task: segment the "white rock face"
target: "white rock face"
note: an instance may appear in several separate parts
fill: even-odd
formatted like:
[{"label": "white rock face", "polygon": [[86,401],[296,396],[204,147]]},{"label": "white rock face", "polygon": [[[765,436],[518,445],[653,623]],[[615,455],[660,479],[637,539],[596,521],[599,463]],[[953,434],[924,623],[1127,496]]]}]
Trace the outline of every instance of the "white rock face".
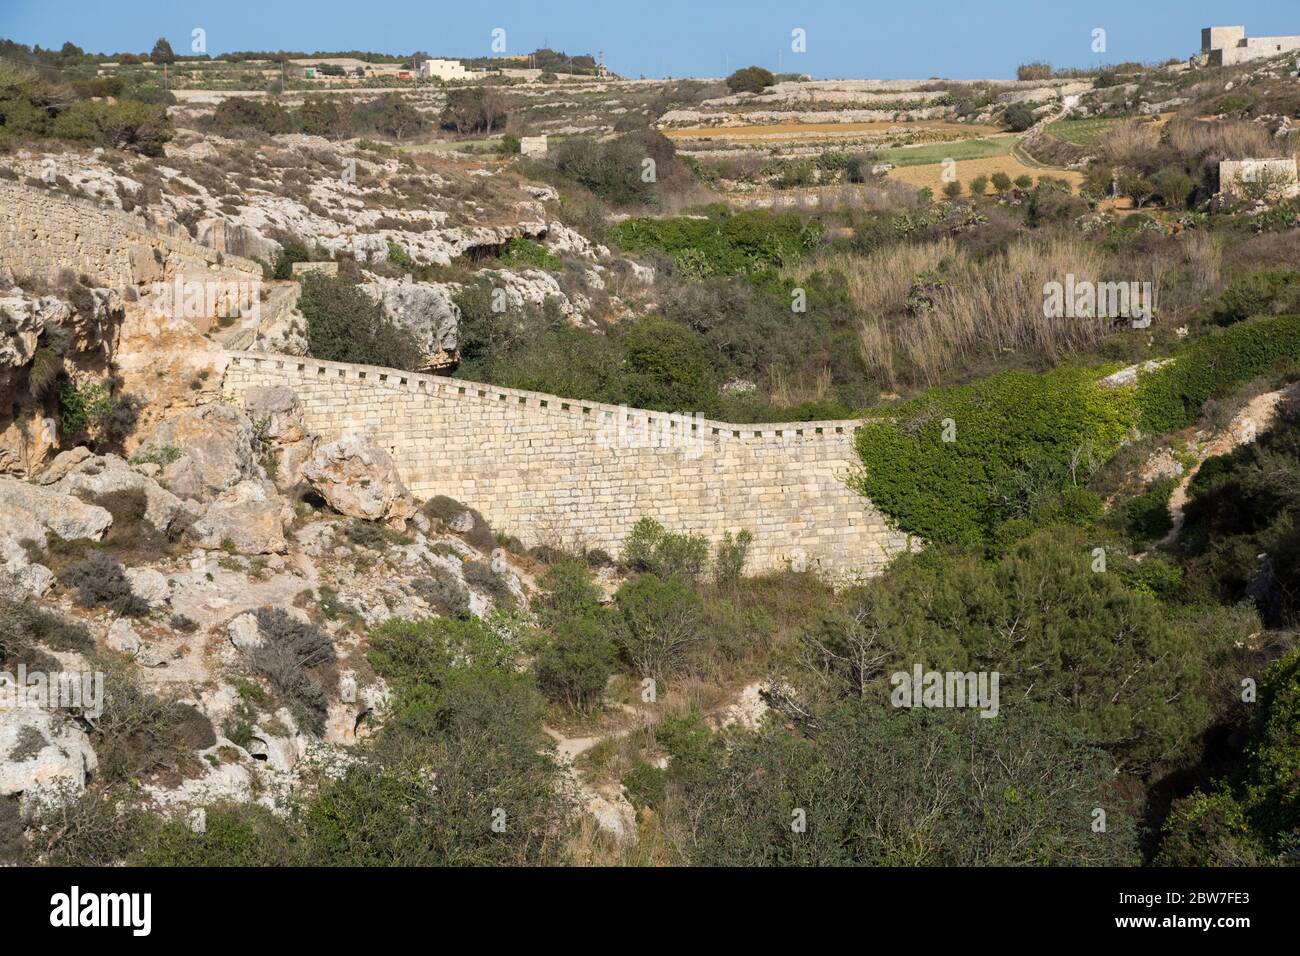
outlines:
[{"label": "white rock face", "polygon": [[386,316],[398,324],[412,332],[424,353],[432,358],[452,356],[457,350],[457,333],[462,314],[452,298],[461,289],[457,283],[431,283],[392,279],[370,274],[369,281],[359,287],[381,305]]},{"label": "white rock face", "polygon": [[27,365],[34,356],[41,333],[49,326],[61,324],[72,315],[69,306],[54,296],[33,297],[16,290],[0,297],[0,388],[8,388],[16,370]]},{"label": "white rock face", "polygon": [[97,769],[97,758],[87,736],[76,724],[60,715],[39,708],[19,707],[0,710],[0,797],[19,795],[25,809],[76,797],[85,789],[87,775]]},{"label": "white rock face", "polygon": [[416,513],[414,500],[406,489],[388,452],[367,436],[352,435],[335,442],[319,445],[303,469],[303,476],[337,512],[360,519],[401,523]]},{"label": "white rock face", "polygon": [[19,542],[30,539],[43,548],[47,543],[49,534],[53,533],[66,540],[82,538],[98,540],[112,523],[112,516],[106,509],[85,503],[73,496],[54,490],[11,478],[0,476],[0,529]]},{"label": "white rock face", "polygon": [[221,493],[208,507],[205,513],[189,530],[189,538],[196,546],[207,549],[231,547],[239,554],[263,554],[282,553],[288,549],[283,533],[286,503],[262,481],[246,480]]},{"label": "white rock face", "polygon": [[141,450],[159,452],[174,450],[180,456],[164,466],[160,483],[179,497],[208,501],[245,479],[260,477],[255,454],[255,436],[252,424],[244,413],[227,405],[213,404],[185,410],[159,424],[142,444]]},{"label": "white rock face", "polygon": [[92,501],[103,495],[130,493],[142,495],[145,503],[144,520],[159,532],[166,533],[178,519],[190,513],[182,499],[160,486],[156,480],[147,476],[116,455],[93,456],[83,446],[70,451],[61,453],[36,480],[42,484],[49,484],[56,490]]},{"label": "white rock face", "polygon": [[151,568],[137,568],[125,569],[125,575],[134,593],[139,597],[147,601],[152,608],[164,606],[170,600],[170,588],[167,578],[160,572]]},{"label": "white rock face", "polygon": [[247,416],[256,424],[263,439],[280,444],[288,444],[300,441],[306,436],[302,407],[297,395],[293,390],[285,386],[253,386],[244,391],[244,405]]},{"label": "white rock face", "polygon": [[237,649],[243,651],[249,651],[261,646],[263,641],[256,617],[252,612],[242,614],[231,620],[226,627],[226,631],[232,645]]},{"label": "white rock face", "polygon": [[110,628],[107,635],[106,642],[110,648],[116,651],[133,656],[139,653],[142,642],[130,620],[126,618],[119,618]]},{"label": "white rock face", "polygon": [[12,535],[0,532],[0,594],[7,592],[16,592],[20,596],[41,597],[52,587],[54,580],[54,573],[43,565],[31,561],[27,553]]}]

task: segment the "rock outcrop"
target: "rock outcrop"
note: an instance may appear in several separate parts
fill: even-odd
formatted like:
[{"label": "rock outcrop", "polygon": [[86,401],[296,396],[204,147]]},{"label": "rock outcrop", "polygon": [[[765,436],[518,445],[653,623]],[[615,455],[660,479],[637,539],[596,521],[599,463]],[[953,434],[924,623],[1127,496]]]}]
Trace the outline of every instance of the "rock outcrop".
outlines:
[{"label": "rock outcrop", "polygon": [[304,477],[336,511],[351,517],[400,524],[416,513],[414,502],[401,479],[390,455],[371,438],[352,434],[335,442],[319,445],[303,469]]},{"label": "rock outcrop", "polygon": [[161,485],[176,495],[200,501],[211,500],[243,480],[260,477],[260,469],[256,459],[256,436],[252,423],[244,413],[228,405],[214,404],[187,410],[166,420],[153,430],[141,446],[142,451],[164,460],[171,459],[163,467],[159,481]]},{"label": "rock outcrop", "polygon": [[196,546],[208,549],[226,549],[247,555],[282,553],[288,548],[283,531],[286,516],[286,503],[261,481],[249,480],[241,482],[219,495],[208,507],[202,518],[196,521],[190,529],[189,538]]},{"label": "rock outcrop", "polygon": [[85,789],[87,775],[97,769],[97,758],[86,734],[76,724],[55,713],[38,708],[25,706],[0,709],[0,797],[19,796],[26,808],[75,797]]},{"label": "rock outcrop", "polygon": [[36,478],[39,483],[92,503],[100,502],[111,496],[136,495],[144,502],[143,520],[159,533],[166,534],[192,518],[192,510],[180,498],[160,486],[157,482],[115,455],[93,455],[84,446],[59,454],[46,470]]},{"label": "rock outcrop", "polygon": [[69,494],[10,478],[0,476],[0,529],[20,543],[29,540],[41,547],[45,546],[51,533],[65,540],[88,539],[99,540],[112,523],[112,515],[105,508],[88,504]]}]

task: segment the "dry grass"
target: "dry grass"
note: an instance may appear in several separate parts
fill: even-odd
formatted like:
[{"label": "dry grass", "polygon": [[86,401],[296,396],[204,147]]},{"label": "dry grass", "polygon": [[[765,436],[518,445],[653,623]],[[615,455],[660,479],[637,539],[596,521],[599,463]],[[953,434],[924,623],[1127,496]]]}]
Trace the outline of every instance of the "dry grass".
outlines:
[{"label": "dry grass", "polygon": [[1286,148],[1273,139],[1265,127],[1249,121],[1222,121],[1176,120],[1168,124],[1167,131],[1170,145],[1185,156],[1208,155],[1230,160],[1279,157],[1287,154]]},{"label": "dry grass", "polygon": [[[1035,178],[1046,175],[1067,181],[1076,189],[1083,180],[1083,176],[1078,171],[1054,168],[1029,167],[1010,155],[958,160],[956,164],[957,176],[965,189],[971,180],[981,175],[988,177],[998,172],[1004,172],[1013,179],[1025,174]],[[894,168],[888,174],[889,178],[917,188],[928,187],[938,197],[946,184],[943,179],[944,163],[935,163]]]},{"label": "dry grass", "polygon": [[[834,270],[842,275],[857,316],[858,347],[863,362],[884,388],[938,385],[950,372],[988,357],[1011,352],[1053,360],[1087,348],[1113,329],[1111,319],[1046,318],[1043,313],[1045,284],[1074,275],[1077,280],[1152,281],[1157,293],[1168,264],[1146,263],[1139,274],[1119,273],[1096,246],[1073,238],[1044,241],[1020,240],[1011,245],[1004,255],[974,263],[950,239],[928,244],[900,245],[860,256],[840,251],[823,254],[788,275],[796,280],[817,269]],[[909,307],[908,300],[918,274],[933,273],[940,281],[928,287],[930,306]],[[1214,271],[1214,250],[1199,246],[1190,253],[1208,278]]]},{"label": "dry grass", "polygon": [[1207,231],[1193,230],[1184,234],[1182,241],[1183,256],[1192,273],[1197,293],[1203,296],[1208,296],[1219,287],[1223,261],[1223,250],[1222,237]]},{"label": "dry grass", "polygon": [[1115,164],[1124,165],[1134,162],[1154,150],[1159,144],[1162,129],[1154,123],[1137,120],[1129,120],[1115,124],[1097,141],[1101,154],[1108,161]]}]

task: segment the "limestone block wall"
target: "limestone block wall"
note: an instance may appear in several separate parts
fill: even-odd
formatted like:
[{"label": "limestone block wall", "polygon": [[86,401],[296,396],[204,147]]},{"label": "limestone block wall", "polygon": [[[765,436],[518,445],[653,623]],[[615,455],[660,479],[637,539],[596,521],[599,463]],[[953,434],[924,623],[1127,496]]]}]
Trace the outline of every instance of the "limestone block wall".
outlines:
[{"label": "limestone block wall", "polygon": [[755,537],[748,566],[750,571],[806,567],[839,581],[871,576],[910,544],[908,536],[892,529],[868,500],[848,488],[844,480],[857,463],[852,446],[857,421],[738,425],[601,404],[429,375],[261,353],[228,352],[222,397],[239,406],[249,386],[286,385],[302,399],[308,428],[330,441],[354,433],[370,433],[392,453],[404,481],[418,499],[444,494],[479,509],[495,528],[517,536],[526,544],[598,547],[616,555],[637,519],[654,517],[671,531],[699,533],[715,545],[725,532],[748,529]]},{"label": "limestone block wall", "polygon": [[187,280],[244,280],[261,277],[261,267],[251,260],[220,253],[192,241],[157,230],[141,216],[104,206],[91,200],[8,180],[0,180],[0,270],[12,276],[32,276],[55,282],[63,269],[91,277],[98,284],[115,288],[159,282],[172,282],[178,277]]}]

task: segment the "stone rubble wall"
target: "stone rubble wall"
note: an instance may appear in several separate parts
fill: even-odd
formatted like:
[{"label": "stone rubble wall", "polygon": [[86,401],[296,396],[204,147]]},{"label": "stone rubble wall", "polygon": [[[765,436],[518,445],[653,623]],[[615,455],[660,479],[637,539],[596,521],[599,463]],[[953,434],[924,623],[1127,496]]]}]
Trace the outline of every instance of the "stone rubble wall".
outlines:
[{"label": "stone rubble wall", "polygon": [[371,435],[392,454],[404,482],[418,499],[443,494],[480,510],[493,527],[532,545],[598,548],[617,555],[636,520],[653,516],[670,531],[700,533],[714,546],[726,531],[748,530],[755,536],[747,568],[752,572],[805,567],[839,583],[877,575],[894,555],[909,548],[909,536],[892,529],[868,500],[847,487],[845,479],[856,466],[853,442],[857,421],[738,425],[602,404],[418,373],[254,352],[226,352],[222,399],[240,406],[249,387],[283,385],[295,390],[303,404],[307,428],[329,441],[354,433]]},{"label": "stone rubble wall", "polygon": [[261,281],[261,267],[251,260],[219,252],[182,237],[162,232],[142,216],[99,204],[93,200],[8,180],[0,180],[0,272],[18,278],[30,276],[56,283],[62,270],[90,277],[94,284],[118,289],[161,282],[172,283],[178,277],[185,281]]}]

